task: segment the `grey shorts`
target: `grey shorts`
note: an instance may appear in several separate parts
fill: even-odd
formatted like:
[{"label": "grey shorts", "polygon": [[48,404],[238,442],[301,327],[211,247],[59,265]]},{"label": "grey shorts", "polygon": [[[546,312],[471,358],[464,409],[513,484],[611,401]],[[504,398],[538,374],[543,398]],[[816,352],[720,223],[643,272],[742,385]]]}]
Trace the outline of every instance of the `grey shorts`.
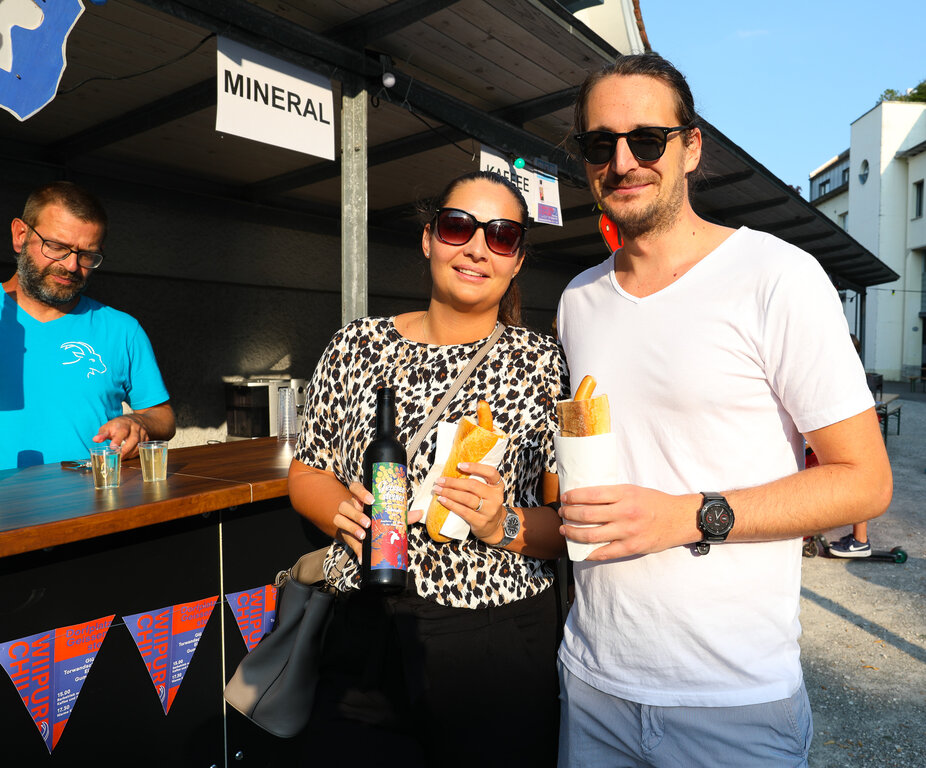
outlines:
[{"label": "grey shorts", "polygon": [[790,698],[761,704],[727,707],[663,707],[643,705],[603,693],[575,677],[559,662],[561,713],[558,768],[806,768],[813,729],[809,701],[803,684]]}]

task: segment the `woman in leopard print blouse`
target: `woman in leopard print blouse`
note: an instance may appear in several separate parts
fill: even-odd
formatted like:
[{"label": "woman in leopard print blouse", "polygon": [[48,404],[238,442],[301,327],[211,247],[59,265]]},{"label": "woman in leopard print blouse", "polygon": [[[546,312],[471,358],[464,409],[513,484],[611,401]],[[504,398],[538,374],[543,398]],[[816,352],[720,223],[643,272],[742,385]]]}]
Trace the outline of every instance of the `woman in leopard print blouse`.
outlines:
[{"label": "woman in leopard print blouse", "polygon": [[[558,496],[552,443],[556,400],[568,397],[567,371],[562,351],[552,338],[520,327],[520,307],[514,279],[524,262],[524,230],[507,228],[508,242],[482,223],[505,219],[527,225],[527,206],[516,188],[498,175],[479,172],[452,181],[431,210],[422,237],[423,256],[430,261],[432,291],[428,309],[387,318],[362,318],[340,330],[326,348],[308,388],[305,419],[290,472],[290,495],[295,508],[335,539],[325,567],[329,571],[346,547],[353,553],[336,584],[341,592],[326,643],[324,669],[310,726],[312,758],[320,761],[319,747],[343,762],[345,741],[353,764],[384,760],[392,750],[404,766],[443,764],[554,765],[559,711],[555,659],[559,628],[551,562],[565,551],[558,513],[549,504]],[[416,512],[409,515],[409,587],[403,595],[385,598],[358,591],[361,544],[370,523],[362,508],[370,493],[360,484],[363,451],[373,436],[376,388],[385,382],[396,389],[398,439],[406,444],[499,320],[508,327],[441,416],[452,423],[473,412],[477,398],[489,401],[496,425],[510,436],[507,453],[497,470],[477,463],[464,469],[480,479],[445,479],[438,491],[444,504],[471,524],[471,536],[439,545],[430,539]],[[409,461],[410,500],[433,462],[437,430],[432,428]],[[462,216],[463,211],[480,222],[468,242],[453,246],[443,239]],[[507,504],[521,521],[518,536],[501,546]]]}]

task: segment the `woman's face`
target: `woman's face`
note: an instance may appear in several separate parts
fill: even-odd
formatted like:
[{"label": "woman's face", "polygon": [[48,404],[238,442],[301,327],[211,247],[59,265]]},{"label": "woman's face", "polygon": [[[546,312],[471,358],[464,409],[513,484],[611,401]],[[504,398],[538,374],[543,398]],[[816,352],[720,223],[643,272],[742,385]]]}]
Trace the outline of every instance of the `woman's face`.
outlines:
[{"label": "woman's face", "polygon": [[[511,281],[521,268],[523,260],[517,253],[507,256],[497,254],[487,247],[484,228],[477,228],[469,241],[462,245],[451,245],[441,241],[434,230],[435,221],[424,229],[422,244],[424,255],[429,259],[432,279],[432,300],[443,302],[461,311],[483,311],[497,308]],[[522,223],[520,206],[509,190],[502,185],[481,179],[461,183],[453,191],[442,207],[459,209],[471,214],[479,223],[505,218]]]}]

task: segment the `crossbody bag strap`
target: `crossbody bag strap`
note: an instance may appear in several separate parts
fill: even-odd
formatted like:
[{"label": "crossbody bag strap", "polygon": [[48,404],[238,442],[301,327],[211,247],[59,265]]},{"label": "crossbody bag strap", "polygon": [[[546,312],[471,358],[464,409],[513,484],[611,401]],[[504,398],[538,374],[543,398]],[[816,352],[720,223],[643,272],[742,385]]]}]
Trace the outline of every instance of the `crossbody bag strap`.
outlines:
[{"label": "crossbody bag strap", "polygon": [[462,386],[506,329],[505,325],[499,322],[493,332],[482,347],[476,352],[437,405],[432,409],[419,429],[412,438],[407,447],[407,459],[410,463],[426,434],[438,420]]}]

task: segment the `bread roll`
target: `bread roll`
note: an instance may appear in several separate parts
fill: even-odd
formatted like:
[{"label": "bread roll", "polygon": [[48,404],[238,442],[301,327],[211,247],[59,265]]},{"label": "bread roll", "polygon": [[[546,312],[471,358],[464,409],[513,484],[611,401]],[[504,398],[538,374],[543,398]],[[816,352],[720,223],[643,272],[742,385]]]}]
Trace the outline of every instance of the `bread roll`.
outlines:
[{"label": "bread roll", "polygon": [[576,437],[605,434],[611,432],[610,421],[610,411],[607,395],[592,397],[596,383],[594,378],[590,376],[585,376],[577,389],[575,400],[557,402],[557,414],[561,436],[566,437]]},{"label": "bread roll", "polygon": [[[463,417],[458,425],[450,455],[445,463],[442,474],[444,477],[459,478],[468,476],[456,467],[460,462],[480,462],[499,440],[508,436],[494,427],[490,430],[481,427],[469,417]],[[442,535],[440,531],[449,513],[448,509],[441,504],[435,495],[431,500],[427,514],[426,525],[428,533],[434,541],[442,543],[449,542],[449,538]]]}]

